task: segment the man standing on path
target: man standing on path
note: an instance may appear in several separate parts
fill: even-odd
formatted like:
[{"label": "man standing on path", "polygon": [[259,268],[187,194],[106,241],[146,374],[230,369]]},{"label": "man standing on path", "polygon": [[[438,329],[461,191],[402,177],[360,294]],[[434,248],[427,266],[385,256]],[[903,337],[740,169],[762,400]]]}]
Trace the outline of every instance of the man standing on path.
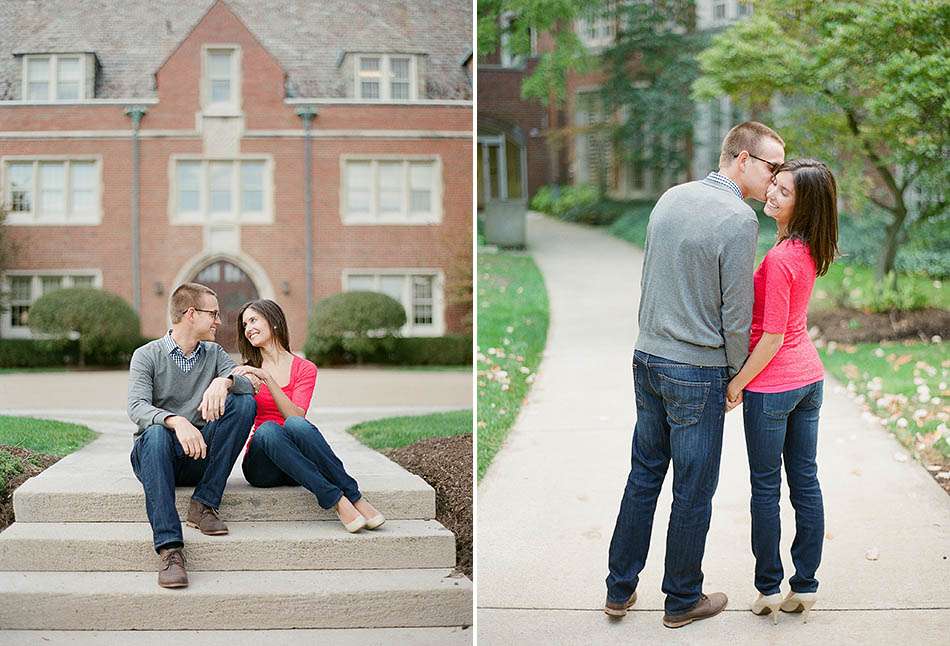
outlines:
[{"label": "man standing on path", "polygon": [[605,613],[622,617],[635,602],[638,579],[646,561],[657,500],[671,460],[673,464],[673,499],[667,535],[665,570],[662,589],[666,595],[664,625],[673,629],[718,614],[728,602],[725,593],[702,594],[702,561],[711,515],[711,501],[718,483],[728,379],[739,371],[748,354],[753,297],[753,273],[758,227],[754,211],[743,200],[750,197],[763,201],[774,171],[784,160],[784,141],[771,129],[757,122],[745,122],[733,128],[723,141],[718,170],[704,179],[676,186],[661,195],[649,218],[642,277],[638,335],[633,363],[637,417],[632,446],[631,467],[610,546]]},{"label": "man standing on path", "polygon": [[159,586],[172,588],[187,587],[188,579],[184,565],[182,527],[175,503],[175,485],[195,486],[187,516],[187,524],[208,535],[228,534],[228,528],[216,513],[230,472],[247,439],[256,411],[254,393],[259,384],[248,377],[230,375],[236,365],[222,347],[213,342],[220,319],[216,294],[207,286],[186,282],[172,293],[170,305],[172,328],[162,337],[138,348],[131,359],[128,392],[128,415],[137,426],[131,458],[133,470],[144,487],[147,514],[153,533],[153,544],[162,561],[158,576]]}]

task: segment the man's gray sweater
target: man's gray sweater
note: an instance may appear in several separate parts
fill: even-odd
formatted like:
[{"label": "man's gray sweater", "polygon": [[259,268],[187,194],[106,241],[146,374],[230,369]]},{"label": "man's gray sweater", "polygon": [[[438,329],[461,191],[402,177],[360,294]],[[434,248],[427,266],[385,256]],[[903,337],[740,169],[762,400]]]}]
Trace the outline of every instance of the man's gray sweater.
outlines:
[{"label": "man's gray sweater", "polygon": [[753,209],[728,188],[705,179],[675,186],[662,195],[650,215],[642,274],[637,349],[653,355],[698,366],[728,366],[731,375],[737,373],[747,357],[753,302],[753,271],[758,230],[758,223]]},{"label": "man's gray sweater", "polygon": [[[138,348],[131,358],[128,392],[128,416],[138,426],[134,436],[140,435],[148,426],[155,424],[162,425],[166,418],[175,415],[186,417],[195,427],[200,428],[206,424],[198,409],[204,393],[215,377],[227,377],[236,366],[234,362],[221,346],[213,342],[201,341],[202,349],[195,365],[185,374],[165,348],[160,338]],[[230,392],[236,394],[255,394],[249,380],[242,376],[235,376]]]}]

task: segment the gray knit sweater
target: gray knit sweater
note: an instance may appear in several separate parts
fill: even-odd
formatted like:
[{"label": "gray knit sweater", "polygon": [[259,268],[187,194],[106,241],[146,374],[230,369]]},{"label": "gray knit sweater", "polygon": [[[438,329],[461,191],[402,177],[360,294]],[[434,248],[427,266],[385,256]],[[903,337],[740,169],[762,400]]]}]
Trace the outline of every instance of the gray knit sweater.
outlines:
[{"label": "gray knit sweater", "polygon": [[727,188],[705,179],[675,186],[664,193],[655,206],[649,219],[642,276],[637,349],[661,357],[698,366],[728,366],[731,375],[737,373],[747,357],[753,300],[753,275],[758,225],[753,209]]},{"label": "gray knit sweater", "polygon": [[[162,424],[166,418],[175,415],[186,417],[197,428],[202,428],[205,424],[198,409],[205,391],[215,377],[227,377],[235,367],[235,363],[220,345],[202,340],[202,349],[196,364],[185,374],[165,349],[161,339],[156,339],[138,348],[131,358],[128,391],[128,415],[137,426],[136,437],[152,424]],[[231,392],[237,394],[255,394],[250,381],[241,376],[235,376]]]}]

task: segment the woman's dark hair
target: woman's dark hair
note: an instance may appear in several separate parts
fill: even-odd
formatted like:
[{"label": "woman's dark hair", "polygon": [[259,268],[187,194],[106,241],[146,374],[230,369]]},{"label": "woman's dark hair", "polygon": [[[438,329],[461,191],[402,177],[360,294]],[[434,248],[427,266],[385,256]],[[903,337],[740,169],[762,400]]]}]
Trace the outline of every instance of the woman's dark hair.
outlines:
[{"label": "woman's dark hair", "polygon": [[268,299],[260,299],[243,304],[237,316],[238,344],[244,363],[258,368],[262,367],[262,355],[260,349],[253,346],[245,336],[245,325],[243,319],[244,312],[248,309],[252,309],[263,317],[270,326],[272,334],[280,347],[289,352],[290,348],[288,328],[285,315],[277,303]]},{"label": "woman's dark hair", "polygon": [[817,277],[826,273],[837,255],[838,221],[836,182],[829,168],[823,162],[813,159],[796,159],[787,161],[776,170],[776,174],[785,171],[791,172],[794,180],[795,198],[793,210],[784,239],[798,239],[807,245],[816,267]]}]

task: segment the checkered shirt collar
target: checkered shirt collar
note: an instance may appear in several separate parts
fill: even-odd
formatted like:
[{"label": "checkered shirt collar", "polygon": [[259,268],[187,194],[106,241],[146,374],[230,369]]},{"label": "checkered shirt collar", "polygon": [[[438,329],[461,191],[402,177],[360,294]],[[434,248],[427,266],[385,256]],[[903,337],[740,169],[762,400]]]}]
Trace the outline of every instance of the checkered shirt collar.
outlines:
[{"label": "checkered shirt collar", "polygon": [[735,193],[740,200],[744,200],[741,190],[735,182],[729,178],[716,171],[713,171],[705,178],[707,182],[728,189]]},{"label": "checkered shirt collar", "polygon": [[195,349],[190,356],[185,356],[183,350],[176,343],[171,335],[171,329],[162,339],[163,347],[183,372],[188,373],[195,365],[202,352],[203,344],[199,341]]}]

